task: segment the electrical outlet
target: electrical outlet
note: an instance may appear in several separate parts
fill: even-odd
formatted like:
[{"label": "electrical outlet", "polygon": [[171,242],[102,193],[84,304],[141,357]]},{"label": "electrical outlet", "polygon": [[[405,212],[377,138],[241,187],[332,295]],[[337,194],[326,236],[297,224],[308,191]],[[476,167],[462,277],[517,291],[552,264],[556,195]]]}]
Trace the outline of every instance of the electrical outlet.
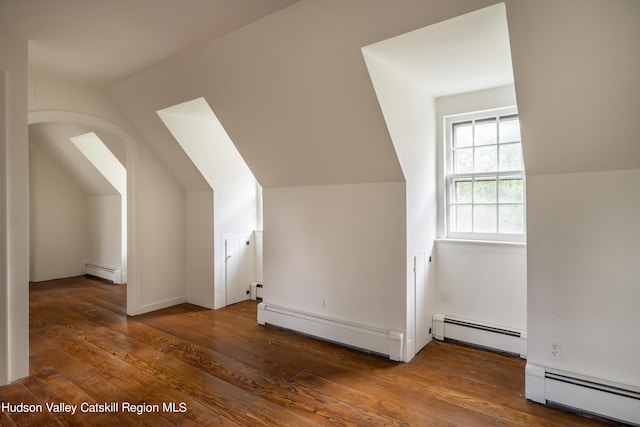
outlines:
[{"label": "electrical outlet", "polygon": [[324,296],[322,299],[322,310],[325,311],[326,311],[327,308],[326,299]]},{"label": "electrical outlet", "polygon": [[562,360],[562,343],[559,341],[553,341],[555,342],[551,342],[550,349],[550,357],[552,360],[556,360],[558,361]]}]

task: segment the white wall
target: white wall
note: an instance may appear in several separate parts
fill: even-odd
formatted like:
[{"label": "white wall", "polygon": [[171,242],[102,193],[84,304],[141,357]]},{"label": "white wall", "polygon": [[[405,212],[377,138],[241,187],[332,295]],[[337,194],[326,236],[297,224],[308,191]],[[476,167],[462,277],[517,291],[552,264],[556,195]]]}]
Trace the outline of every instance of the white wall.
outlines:
[{"label": "white wall", "polygon": [[28,288],[29,270],[28,261],[29,255],[28,144],[27,117],[27,41],[0,36],[0,97],[0,110],[3,114],[0,120],[0,161],[0,172],[1,179],[0,202],[2,224],[0,231],[1,252],[0,267],[3,274],[0,280],[0,311],[5,313],[0,321],[0,346],[5,349],[0,356],[0,384],[17,380],[28,375],[29,366],[28,355]]},{"label": "white wall", "polygon": [[[212,285],[215,290],[215,308],[223,307],[229,302],[235,302],[244,295],[243,289],[228,289],[226,284],[225,239],[234,237],[239,233],[250,235],[257,227],[257,185],[256,180],[216,116],[203,97],[158,111],[159,116],[205,179],[213,191],[213,215],[208,216],[208,220],[204,217],[199,217],[204,221],[213,222],[213,234],[208,237],[213,239],[214,257],[209,261],[214,263],[213,268],[215,279]],[[255,262],[252,256],[251,262],[244,266],[247,270],[241,275],[252,278],[245,284],[248,291],[251,281],[256,281]],[[207,276],[210,269],[209,265],[201,264],[202,273],[192,273]],[[201,284],[193,285],[202,289],[205,285]],[[210,227],[203,224],[203,231]],[[193,302],[199,304],[198,299]],[[228,293],[234,297],[228,297]]]},{"label": "white wall", "polygon": [[185,255],[186,265],[185,281],[187,302],[214,309],[214,194],[212,190],[190,190],[185,192],[186,202],[186,249]]},{"label": "white wall", "polygon": [[[65,164],[52,156],[41,145],[38,140],[30,141],[29,159],[30,163],[30,213],[31,217],[30,240],[30,281],[40,281],[75,276],[84,274],[83,266],[86,262],[124,270],[122,259],[122,223],[121,196],[117,194],[91,194],[77,181],[78,177],[69,174]],[[61,144],[71,145],[69,140],[56,141]]]},{"label": "white wall", "polygon": [[436,108],[437,114],[436,118],[437,134],[437,177],[438,199],[440,202],[438,206],[438,238],[445,238],[445,215],[446,203],[444,203],[445,197],[445,176],[446,172],[445,168],[444,133],[443,124],[445,116],[512,106],[516,106],[516,98],[515,87],[511,85],[494,88],[461,94],[440,97],[436,99]]},{"label": "white wall", "polygon": [[128,314],[138,314],[178,304],[186,301],[185,275],[185,246],[186,242],[185,227],[186,216],[185,211],[185,190],[178,184],[165,167],[144,145],[140,143],[135,195],[137,228],[136,263],[139,270],[137,297],[138,312]]},{"label": "white wall", "polygon": [[263,300],[272,304],[382,329],[404,331],[406,320],[404,316],[406,285],[405,277],[406,251],[405,207],[406,202],[404,182],[331,186],[264,188],[264,281]]},{"label": "white wall", "polygon": [[[61,80],[44,73],[32,74],[30,75],[29,96],[29,115],[39,120],[51,121],[58,117],[63,120],[95,127],[94,131],[106,131],[126,148],[124,153],[115,153],[118,158],[125,157],[128,177],[127,192],[131,202],[127,204],[128,215],[127,252],[129,263],[127,267],[127,314],[134,315],[186,301],[184,247],[186,238],[185,221],[185,194],[175,177],[147,146],[147,142],[133,131],[123,117],[102,95],[96,88],[78,86],[72,82]],[[111,149],[113,145],[105,142]]]},{"label": "white wall", "polygon": [[98,88],[79,85],[78,82],[66,80],[47,72],[29,70],[28,77],[28,105],[29,111],[61,111],[81,113],[100,118],[126,128],[126,123],[118,112],[102,95]]},{"label": "white wall", "polygon": [[87,239],[89,232],[87,197],[82,188],[49,156],[42,150],[33,145],[29,151],[30,204],[31,222],[30,237],[30,280],[34,282],[76,276],[84,274],[83,268],[90,245]]},{"label": "white wall", "polygon": [[121,195],[88,195],[86,201],[88,212],[88,219],[87,248],[83,261],[102,266],[125,270],[122,264],[122,222]]},{"label": "white wall", "polygon": [[[4,385],[8,382],[9,372],[9,358],[13,351],[9,346],[9,323],[7,318],[3,316],[0,319],[0,345],[8,349],[0,355],[0,385]],[[4,148],[7,143],[7,131],[6,116],[7,104],[6,81],[6,74],[4,69],[0,69],[0,142]],[[5,271],[7,263],[6,251],[5,246],[7,242],[6,235],[6,229],[4,226],[6,215],[5,211],[6,207],[6,195],[4,191],[1,193],[0,205],[2,209],[0,216],[4,225],[0,229],[0,271]],[[0,309],[3,310],[7,309],[8,300],[7,295],[9,286],[7,278],[3,275],[0,279]],[[3,165],[6,165],[6,156],[3,149],[0,153],[0,159]],[[6,189],[6,181],[4,176],[0,176],[0,184],[2,189]],[[0,43],[6,44],[5,40],[0,40]],[[4,63],[4,58],[0,57],[0,58]]]},{"label": "white wall", "polygon": [[[639,211],[638,199],[640,156],[636,127],[640,106],[640,58],[637,41],[640,37],[640,3],[636,1],[566,1],[510,2],[507,7],[515,78],[527,175],[528,282],[528,364],[545,368],[558,368],[571,374],[584,374],[602,382],[613,381],[640,388],[640,343],[637,339],[638,307]],[[562,341],[562,361],[550,361],[550,340]],[[527,390],[536,385],[535,378],[527,376]],[[628,409],[635,414],[640,413],[637,400]],[[581,409],[596,410],[599,405],[586,403]]]},{"label": "white wall", "polygon": [[[436,243],[436,312],[455,317],[521,330],[527,330],[527,279],[526,246],[522,244],[510,244],[475,242],[449,242],[441,240]],[[438,237],[445,238],[445,200],[443,122],[445,116],[517,105],[514,85],[510,85],[486,90],[437,98],[436,103],[437,107],[438,193],[439,206],[438,213]]]},{"label": "white wall", "polygon": [[362,50],[397,155],[406,181],[406,293],[406,346],[405,361],[411,360],[415,353],[431,340],[430,328],[434,302],[433,293],[433,274],[428,260],[431,256],[436,232],[437,201],[436,178],[435,101],[422,87],[407,79],[390,65],[377,58],[375,45]]},{"label": "white wall", "polygon": [[[637,337],[640,314],[638,303],[640,299],[640,221],[640,169],[564,174],[537,175],[528,177],[529,281],[529,346],[528,361],[539,365],[597,378],[640,387],[639,351]],[[550,341],[560,341],[562,345],[562,361],[550,360]]]},{"label": "white wall", "polygon": [[[343,188],[365,183],[385,183],[395,186],[405,178],[370,82],[361,52],[363,46],[489,5],[492,1],[415,2],[405,8],[383,1],[358,0],[349,2],[302,1],[246,27],[184,53],[107,88],[106,93],[146,138],[185,188],[200,189],[200,177],[152,112],[198,97],[206,98],[261,185],[265,188],[264,265],[265,301],[270,302],[267,287],[279,287],[275,295],[293,309],[316,311],[317,301],[310,303],[308,293],[295,293],[286,298],[291,282],[283,269],[290,269],[289,262],[278,255],[269,255],[269,251],[290,240],[301,243],[300,252],[310,245],[300,240],[305,235],[323,234],[311,224],[294,232],[281,226],[271,231],[266,219],[269,210],[283,215],[298,195],[315,194],[318,186],[333,194],[322,196],[329,201],[343,198]],[[392,227],[398,234],[370,234],[370,245],[355,255],[357,265],[370,254],[376,259],[381,247],[394,246],[396,240],[402,240],[401,258],[385,262],[384,278],[395,272],[393,281],[379,286],[381,290],[369,297],[374,307],[386,306],[389,293],[402,300],[390,317],[403,319],[393,328],[405,332],[413,323],[406,309],[416,303],[407,300],[414,254],[427,256],[434,233],[434,214],[418,201],[435,197],[422,193],[433,169],[408,166],[411,182],[403,185],[401,212],[382,227]],[[341,226],[347,240],[360,241],[360,220],[349,214]],[[360,302],[343,297],[339,316],[360,317]],[[433,136],[433,126],[423,123],[418,113],[412,116],[411,134],[414,142],[426,128]],[[325,268],[333,278],[348,260],[336,260],[334,254],[323,256]],[[428,153],[428,146],[409,146],[403,153],[409,164]],[[286,188],[296,188],[297,196],[283,197],[281,207],[267,200]],[[396,206],[398,194],[381,194],[379,203],[384,206]],[[326,293],[339,295],[345,291],[340,284],[326,280]],[[407,86],[403,93],[422,107],[424,101]],[[311,199],[303,210],[324,210],[320,202]],[[430,215],[423,224],[421,213]],[[387,235],[392,236],[391,243],[384,241]],[[349,300],[356,314],[350,314]],[[317,265],[313,272],[320,274],[321,270]],[[409,209],[411,225],[406,222]],[[412,240],[409,254],[407,239]],[[403,283],[398,290],[396,281]]]},{"label": "white wall", "polygon": [[450,316],[504,327],[511,329],[527,330],[527,285],[526,276],[527,268],[526,247],[521,244],[493,243],[484,243],[438,240],[436,244],[435,266],[436,272],[436,312]]}]

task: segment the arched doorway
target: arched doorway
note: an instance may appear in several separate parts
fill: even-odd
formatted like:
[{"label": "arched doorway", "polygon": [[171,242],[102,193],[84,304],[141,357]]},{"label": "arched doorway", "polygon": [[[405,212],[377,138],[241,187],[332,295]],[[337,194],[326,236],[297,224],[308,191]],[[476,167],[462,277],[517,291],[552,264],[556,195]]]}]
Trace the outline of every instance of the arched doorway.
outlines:
[{"label": "arched doorway", "polygon": [[65,122],[80,125],[119,141],[124,149],[125,167],[127,171],[126,214],[122,216],[126,221],[126,257],[123,257],[127,274],[127,304],[126,308],[127,314],[132,315],[139,314],[139,293],[136,264],[136,214],[135,196],[136,168],[138,156],[137,144],[131,135],[120,127],[100,118],[80,113],[56,110],[30,112],[28,116],[28,124]]}]

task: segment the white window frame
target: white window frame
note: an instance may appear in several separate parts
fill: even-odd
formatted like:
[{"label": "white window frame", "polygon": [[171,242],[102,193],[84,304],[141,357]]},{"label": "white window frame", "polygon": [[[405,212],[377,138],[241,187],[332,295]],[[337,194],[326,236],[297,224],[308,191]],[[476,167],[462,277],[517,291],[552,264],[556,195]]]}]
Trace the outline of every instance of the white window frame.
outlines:
[{"label": "white window frame", "polygon": [[[475,172],[467,173],[453,174],[453,151],[452,147],[453,141],[452,128],[455,123],[509,116],[518,115],[517,108],[514,106],[445,116],[443,120],[443,143],[445,158],[445,213],[445,231],[447,239],[511,242],[521,243],[526,241],[526,183],[524,159],[523,160],[523,170],[480,173]],[[523,185],[523,234],[471,232],[452,231],[451,225],[452,183],[455,179],[470,177],[474,180],[484,177],[497,177],[497,181],[502,177],[510,177],[515,176],[522,179]],[[499,198],[494,205],[499,206]]]}]

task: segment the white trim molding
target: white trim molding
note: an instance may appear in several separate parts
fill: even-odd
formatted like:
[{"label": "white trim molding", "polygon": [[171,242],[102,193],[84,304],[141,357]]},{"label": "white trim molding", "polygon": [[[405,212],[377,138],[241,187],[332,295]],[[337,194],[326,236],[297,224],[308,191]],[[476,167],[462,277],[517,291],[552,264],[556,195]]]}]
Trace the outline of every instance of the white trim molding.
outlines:
[{"label": "white trim molding", "polygon": [[526,381],[526,398],[542,404],[553,403],[591,413],[618,421],[640,426],[640,388],[628,385],[568,372],[553,369],[531,363],[527,363],[525,371]]},{"label": "white trim molding", "polygon": [[450,339],[496,350],[520,355],[522,358],[526,358],[527,346],[527,332],[523,330],[485,323],[437,313],[433,315],[433,337],[438,340]]},{"label": "white trim molding", "polygon": [[184,296],[180,297],[169,299],[163,300],[141,305],[140,308],[140,312],[135,314],[137,315],[159,310],[167,308],[181,304],[187,302],[187,298]]},{"label": "white trim molding", "polygon": [[258,323],[262,325],[268,324],[285,328],[325,340],[388,356],[392,361],[403,361],[403,353],[404,333],[399,331],[381,329],[349,322],[337,319],[278,306],[262,302],[258,306]]}]

